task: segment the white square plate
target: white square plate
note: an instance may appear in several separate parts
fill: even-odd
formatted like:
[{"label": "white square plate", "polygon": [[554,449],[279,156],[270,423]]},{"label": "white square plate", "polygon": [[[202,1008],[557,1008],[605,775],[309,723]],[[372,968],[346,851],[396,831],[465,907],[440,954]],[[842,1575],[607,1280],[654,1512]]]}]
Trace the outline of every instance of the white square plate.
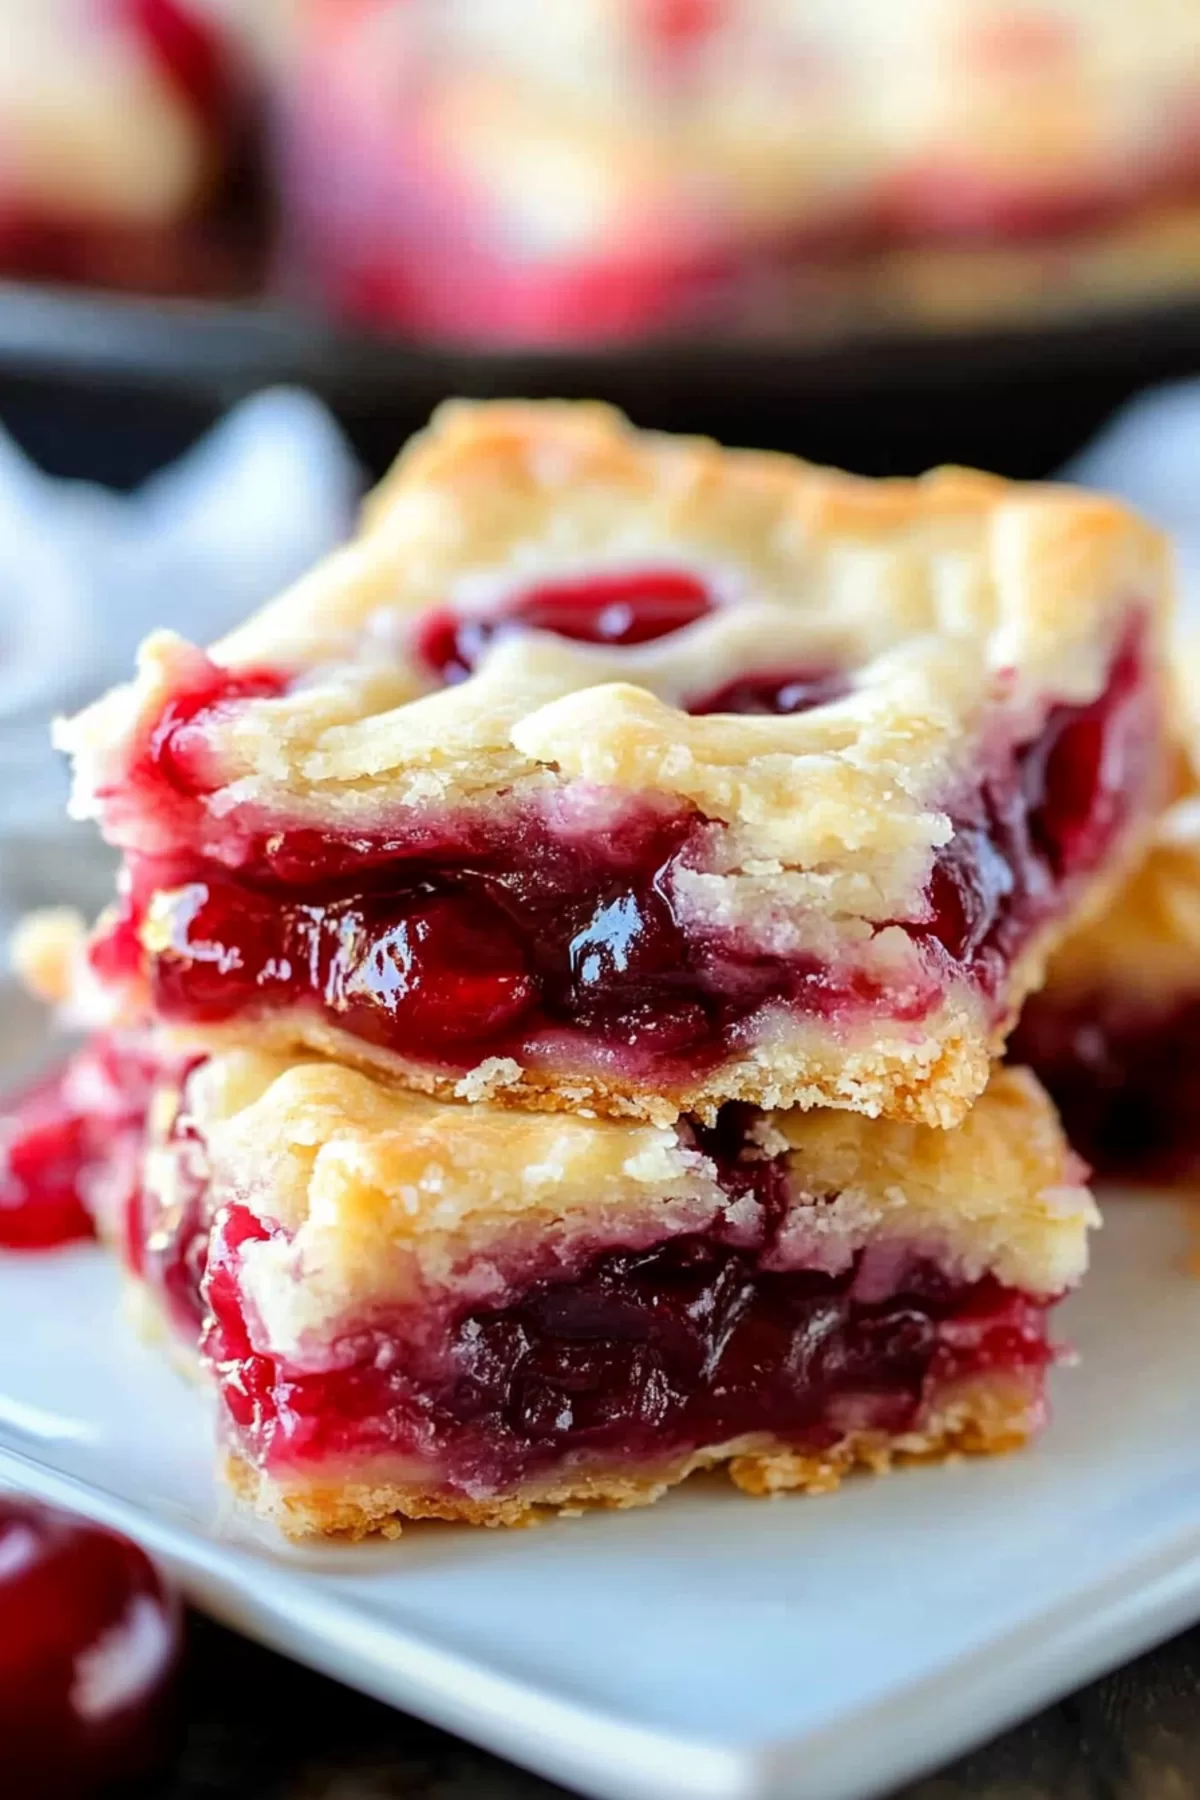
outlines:
[{"label": "white square plate", "polygon": [[583,1517],[520,1533],[421,1525],[394,1544],[295,1551],[231,1513],[212,1486],[206,1401],[118,1321],[118,1278],[103,1254],[90,1245],[37,1257],[0,1257],[0,1480],[74,1507],[131,1533],[172,1567],[195,1602],[236,1627],[323,1670],[598,1797],[749,1796],[842,1800],[875,1792],[937,1763],[1200,1616],[1200,1281],[1186,1269],[1189,1240],[1185,1210],[1168,1202],[1113,1198],[1089,1283],[1064,1311],[1063,1326],[1083,1360],[1055,1376],[1056,1417],[1042,1444],[1021,1456],[854,1481],[833,1497],[756,1502],[717,1482],[696,1481],[650,1510]]}]

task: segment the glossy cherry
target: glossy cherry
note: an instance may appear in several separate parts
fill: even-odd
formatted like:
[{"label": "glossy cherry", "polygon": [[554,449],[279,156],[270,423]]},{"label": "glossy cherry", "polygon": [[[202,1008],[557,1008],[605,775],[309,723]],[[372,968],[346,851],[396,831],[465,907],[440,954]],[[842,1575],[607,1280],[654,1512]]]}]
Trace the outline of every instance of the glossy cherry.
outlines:
[{"label": "glossy cherry", "polygon": [[424,623],[415,642],[418,658],[444,683],[458,683],[473,671],[486,648],[499,636],[527,630],[547,631],[574,641],[615,646],[631,646],[651,641],[691,625],[711,610],[713,603],[705,583],[684,571],[649,570],[544,582],[526,590],[494,612],[468,615],[449,607],[437,610]]},{"label": "glossy cherry", "polygon": [[100,1792],[125,1795],[128,1784],[152,1771],[168,1744],[172,1730],[172,1697],[180,1650],[180,1615],[177,1602],[141,1549],[110,1531],[21,1498],[0,1493],[0,1787],[15,1800],[76,1800]]},{"label": "glossy cherry", "polygon": [[263,670],[228,671],[198,654],[187,676],[176,688],[148,736],[143,754],[144,774],[155,774],[180,796],[200,795],[216,783],[208,768],[206,724],[213,711],[250,699],[276,697],[286,689],[287,678],[276,672]]},{"label": "glossy cherry", "polygon": [[720,713],[785,716],[801,713],[844,697],[850,685],[843,671],[818,669],[791,673],[740,676],[710,692],[688,700],[687,711],[696,716]]}]

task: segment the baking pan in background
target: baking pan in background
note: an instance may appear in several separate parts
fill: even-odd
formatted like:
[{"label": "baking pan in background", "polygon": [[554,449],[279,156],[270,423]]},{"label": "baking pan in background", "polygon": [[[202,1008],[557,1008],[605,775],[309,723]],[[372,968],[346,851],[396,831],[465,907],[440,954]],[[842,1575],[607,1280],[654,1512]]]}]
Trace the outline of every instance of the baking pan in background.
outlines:
[{"label": "baking pan in background", "polygon": [[383,470],[401,441],[448,395],[600,397],[622,406],[639,424],[712,433],[728,442],[785,449],[870,474],[909,473],[943,460],[974,464],[1017,477],[1042,476],[1062,463],[1124,398],[1151,382],[1200,371],[1200,299],[1002,330],[866,335],[857,332],[787,347],[692,342],[587,351],[463,351],[352,336],[280,308],[134,299],[0,282],[0,418],[39,462],[55,473],[129,486],[177,454],[232,402],[266,385],[295,382],[316,392],[334,409],[372,474]]}]

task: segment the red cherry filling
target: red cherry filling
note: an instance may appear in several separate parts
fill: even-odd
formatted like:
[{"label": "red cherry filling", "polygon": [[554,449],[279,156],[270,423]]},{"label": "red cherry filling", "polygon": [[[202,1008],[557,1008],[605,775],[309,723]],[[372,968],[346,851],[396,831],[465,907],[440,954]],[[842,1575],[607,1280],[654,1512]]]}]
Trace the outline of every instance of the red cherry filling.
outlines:
[{"label": "red cherry filling", "polygon": [[1097,865],[1151,778],[1155,731],[1140,679],[1140,660],[1132,640],[1117,653],[1105,691],[1087,707],[1055,706],[1039,736],[1018,753],[1015,768],[988,779],[956,822],[954,836],[938,855],[929,891],[931,933],[955,960],[972,966],[985,991],[996,993],[1005,968],[1031,930],[1054,912],[1062,884]]},{"label": "red cherry filling", "polygon": [[[801,1010],[826,1013],[873,997],[860,985],[840,985],[813,960],[738,956],[692,942],[679,923],[670,896],[671,875],[692,831],[687,819],[663,817],[643,833],[642,861],[604,859],[596,842],[566,844],[535,832],[491,847],[491,861],[453,870],[411,869],[407,884],[339,899],[300,901],[212,872],[175,890],[168,910],[159,902],[155,927],[166,925],[170,940],[149,961],[154,1004],[161,1017],[211,1023],[277,1007],[309,1005],[364,1040],[450,1067],[468,1067],[487,1055],[524,1054],[556,1033],[584,1034],[620,1054],[626,1067],[680,1071],[716,1057],[738,1023],[766,1002],[791,999]],[[113,958],[128,939],[129,924],[118,926]]]},{"label": "red cherry filling", "polygon": [[850,682],[841,670],[812,670],[787,675],[769,674],[739,677],[709,693],[687,702],[686,711],[696,716],[720,713],[760,715],[793,715],[844,697],[850,690]]},{"label": "red cherry filling", "polygon": [[437,610],[421,625],[415,647],[419,660],[444,683],[459,683],[473,672],[485,650],[499,636],[527,630],[547,631],[578,642],[627,647],[651,641],[694,623],[712,609],[713,602],[704,583],[688,573],[668,570],[648,570],[546,582],[526,591],[498,611],[484,615],[465,615],[450,607]]},{"label": "red cherry filling", "polygon": [[0,1123],[0,1247],[36,1251],[93,1234],[93,1214],[109,1207],[117,1184],[134,1181],[134,1167],[154,1069],[146,1054],[118,1038],[99,1035],[62,1068],[15,1102]]},{"label": "red cherry filling", "polygon": [[144,774],[154,774],[178,795],[191,797],[206,792],[217,783],[208,770],[207,727],[213,711],[252,699],[277,697],[286,690],[287,678],[275,671],[251,670],[234,673],[210,662],[206,657],[197,656],[195,667],[177,687],[148,735],[142,758]]},{"label": "red cherry filling", "polygon": [[501,1305],[448,1320],[444,1341],[431,1351],[428,1318],[353,1322],[330,1352],[326,1371],[300,1370],[256,1347],[243,1308],[238,1269],[245,1244],[272,1234],[237,1205],[217,1217],[207,1287],[211,1315],[203,1346],[247,1455],[267,1466],[387,1453],[437,1462],[448,1487],[491,1493],[569,1457],[576,1468],[590,1460],[660,1462],[708,1443],[769,1431],[800,1447],[826,1447],[852,1428],[899,1432],[914,1426],[927,1399],[947,1383],[995,1369],[1038,1374],[1051,1359],[1044,1302],[985,1281],[958,1282],[918,1255],[896,1258],[896,1281],[886,1294],[859,1282],[859,1266],[835,1276],[813,1269],[777,1272],[769,1264],[780,1213],[767,1201],[758,1243],[720,1227],[640,1250],[601,1250],[572,1278],[537,1281]]},{"label": "red cherry filling", "polygon": [[[694,932],[681,919],[675,897],[681,872],[705,862],[707,823],[685,810],[587,789],[562,808],[400,817],[393,833],[354,838],[304,829],[229,841],[229,869],[197,858],[130,859],[127,905],[95,952],[98,967],[120,980],[146,960],[156,1006],[166,1018],[214,1022],[284,1007],[310,1007],[350,1032],[399,1054],[457,1069],[497,1055],[533,1064],[560,1056],[565,1034],[592,1060],[616,1060],[629,1079],[684,1082],[739,1049],[764,1005],[843,1021],[884,1004],[893,1017],[917,1020],[938,1004],[949,979],[970,979],[988,1001],[1002,995],[1008,968],[1032,933],[1064,903],[1064,888],[1097,863],[1151,784],[1157,733],[1133,640],[1116,656],[1106,693],[1086,707],[1057,706],[1033,742],[992,754],[988,773],[953,808],[955,835],[936,857],[921,917],[896,920],[923,952],[905,987],[885,992],[855,963],[833,969],[813,956],[767,954],[732,932]],[[800,707],[833,697],[843,677],[815,670],[772,681],[738,678],[706,703]],[[190,695],[151,737],[154,754],[172,759],[177,787],[197,773],[179,739],[195,715]],[[154,953],[145,959],[137,933],[155,895]],[[211,704],[209,689],[200,687],[196,709]]]},{"label": "red cherry filling", "polygon": [[1057,1103],[1071,1144],[1100,1176],[1151,1182],[1176,1181],[1200,1172],[1200,997],[1191,996],[1157,1006],[1118,992],[1087,992],[1069,1000],[1047,990],[1028,1001],[1009,1046],[1009,1058],[1033,1067]]},{"label": "red cherry filling", "polygon": [[114,1533],[14,1496],[0,1495],[0,1762],[5,1793],[18,1800],[76,1800],[99,1789],[126,1792],[124,1785],[148,1774],[159,1761],[172,1733],[171,1695],[180,1651],[179,1609],[143,1552]]},{"label": "red cherry filling", "polygon": [[316,992],[325,1008],[359,1035],[438,1044],[485,1040],[510,1028],[535,1004],[537,993],[521,941],[502,912],[481,893],[435,893],[418,887],[403,899],[363,897],[321,905],[282,906],[278,900],[234,883],[196,882],[183,890],[174,914],[174,954],[160,956],[155,963],[155,999],[161,1014],[214,1022],[250,1004],[283,1004]]}]

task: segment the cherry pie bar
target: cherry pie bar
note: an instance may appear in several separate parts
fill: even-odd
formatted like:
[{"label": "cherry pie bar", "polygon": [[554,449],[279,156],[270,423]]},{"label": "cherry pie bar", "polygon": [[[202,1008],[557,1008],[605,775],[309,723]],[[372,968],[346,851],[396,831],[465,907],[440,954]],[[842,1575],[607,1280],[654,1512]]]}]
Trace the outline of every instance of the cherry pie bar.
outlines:
[{"label": "cherry pie bar", "polygon": [[221,1054],[162,1086],[152,1103],[142,1190],[112,1231],[176,1344],[194,1350],[217,1391],[234,1486],[290,1534],[396,1532],[404,1518],[439,1517],[515,1525],[549,1509],[646,1503],[694,1470],[721,1464],[750,1493],[830,1488],[853,1466],[1015,1446],[1042,1422],[1051,1304],[1082,1275],[1094,1207],[1045,1097],[1027,1073],[1003,1070],[955,1132],[820,1111],[769,1116],[731,1107],[711,1127],[594,1120],[428,1100],[332,1063],[292,1062],[247,1050]]},{"label": "cherry pie bar", "polygon": [[1200,1171],[1200,742],[1199,735],[1200,658],[1195,649],[1181,657],[1190,723],[1178,784],[1178,799],[1164,812],[1148,855],[1105,912],[1058,949],[1044,990],[1030,1000],[1012,1040],[1010,1053],[1036,1067],[1061,1108],[1071,1141],[1100,1174],[1158,1183],[1193,1177]]},{"label": "cherry pie bar", "polygon": [[92,968],[136,1017],[147,1012],[212,1046],[244,1038],[285,1055],[306,1047],[440,1096],[670,1120],[739,1100],[767,1108],[824,1105],[951,1126],[964,1116],[1053,945],[1101,901],[1144,849],[1166,782],[1163,631],[1169,588],[1161,539],[1116,502],[1064,488],[1035,488],[950,469],[913,481],[874,483],[775,457],[635,432],[616,413],[589,405],[455,405],[443,410],[371,501],[359,539],[208,654],[165,634],[145,645],[137,677],[61,730],[76,763],[76,806],[126,852],[122,894],[92,943]]},{"label": "cherry pie bar", "polygon": [[246,95],[233,41],[215,9],[201,0],[0,0],[0,107],[4,145],[0,168],[0,267],[7,273],[155,290],[214,288],[233,276],[233,255],[210,215],[235,149]]},{"label": "cherry pie bar", "polygon": [[[813,6],[810,0],[378,0],[301,0],[281,94],[283,179],[290,256],[298,278],[340,314],[380,326],[481,340],[587,340],[698,326],[771,333],[844,323],[847,303],[885,314],[901,295],[885,260],[896,250],[1001,248],[1009,281],[1024,268],[1053,292],[1065,283],[1085,300],[1098,237],[1113,233],[1118,255],[1127,224],[1196,197],[1200,181],[1200,14],[1175,0],[984,0]],[[953,312],[962,281],[980,297],[987,258],[973,268],[921,265],[935,313]],[[1138,281],[1138,257],[1127,252],[1122,280]],[[1142,272],[1151,291],[1163,275],[1158,264]]]}]

